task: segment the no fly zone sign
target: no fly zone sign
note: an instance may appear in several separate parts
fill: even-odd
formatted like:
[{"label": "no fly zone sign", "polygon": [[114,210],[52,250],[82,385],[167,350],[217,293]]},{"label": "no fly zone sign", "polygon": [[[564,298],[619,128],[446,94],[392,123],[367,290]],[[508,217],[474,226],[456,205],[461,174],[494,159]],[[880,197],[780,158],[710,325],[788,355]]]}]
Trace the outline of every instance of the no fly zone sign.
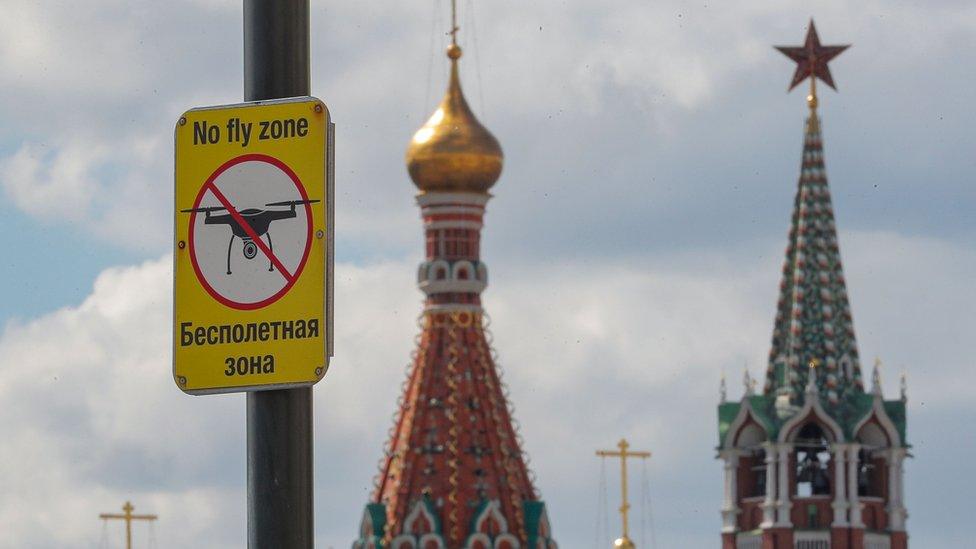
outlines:
[{"label": "no fly zone sign", "polygon": [[181,390],[193,394],[270,389],[314,384],[325,374],[331,354],[332,222],[332,128],[327,107],[318,99],[305,97],[189,110],[179,119],[175,134],[174,343],[174,377]]}]

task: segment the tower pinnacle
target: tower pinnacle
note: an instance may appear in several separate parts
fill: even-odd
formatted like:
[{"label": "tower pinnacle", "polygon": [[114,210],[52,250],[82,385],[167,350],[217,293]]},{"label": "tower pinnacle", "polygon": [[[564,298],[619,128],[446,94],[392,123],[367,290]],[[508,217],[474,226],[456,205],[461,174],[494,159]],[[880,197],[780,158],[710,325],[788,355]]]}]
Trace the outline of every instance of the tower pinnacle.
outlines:
[{"label": "tower pinnacle", "polygon": [[724,401],[718,405],[720,456],[725,466],[722,538],[722,549],[749,547],[838,547],[860,549],[881,546],[893,549],[907,549],[906,512],[902,485],[903,461],[908,455],[905,400],[883,400],[878,363],[872,372],[873,387],[870,393],[865,391],[840,253],[831,195],[825,172],[822,135],[817,110],[816,79],[835,87],[826,63],[849,46],[822,46],[811,19],[804,47],[776,47],[798,64],[789,89],[810,78],[809,111],[803,138],[802,159],[782,272],[764,390],[756,396],[747,391],[739,402]]},{"label": "tower pinnacle", "polygon": [[470,108],[462,91],[457,64],[463,53],[457,42],[458,26],[456,22],[456,4],[452,2],[451,44],[447,47],[447,55],[451,64],[448,89],[439,106],[425,124],[414,135],[407,149],[406,160],[409,173],[416,186],[423,192],[449,192],[486,193],[499,178],[503,163],[503,154],[499,142],[477,119]]},{"label": "tower pinnacle", "polygon": [[[821,44],[813,19],[811,17],[804,45],[795,47],[785,46],[775,46],[776,49],[797,63],[797,67],[789,87],[790,91],[807,78],[813,80],[820,79],[829,86],[836,90],[834,82],[827,63],[851,46],[849,45],[839,45],[825,46]],[[815,101],[815,87],[811,86],[811,95]]]},{"label": "tower pinnacle", "polygon": [[811,113],[812,126],[816,126],[816,111],[818,104],[816,82],[818,78],[836,91],[836,87],[827,63],[851,46],[843,45],[823,46],[820,42],[813,19],[811,17],[804,45],[796,47],[780,46],[774,46],[779,51],[796,62],[797,66],[789,88],[791,90],[808,78],[810,79],[810,90],[807,100]]},{"label": "tower pinnacle", "polygon": [[872,372],[872,394],[881,397],[883,392],[882,386],[880,370],[882,364],[880,358],[876,358],[874,364]]}]

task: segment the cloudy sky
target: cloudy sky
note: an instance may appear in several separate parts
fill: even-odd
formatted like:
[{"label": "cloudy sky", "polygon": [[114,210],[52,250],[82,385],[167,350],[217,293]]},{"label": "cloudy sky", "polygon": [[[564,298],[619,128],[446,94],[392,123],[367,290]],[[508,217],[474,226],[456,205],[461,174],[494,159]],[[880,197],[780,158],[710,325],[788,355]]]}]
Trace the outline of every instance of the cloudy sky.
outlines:
[{"label": "cloudy sky", "polygon": [[[469,100],[506,149],[506,167],[488,211],[483,250],[493,281],[484,298],[525,444],[558,539],[566,549],[601,547],[600,462],[591,452],[624,436],[655,454],[647,465],[652,521],[640,546],[664,548],[718,546],[722,467],[714,458],[719,377],[726,372],[735,399],[744,365],[759,376],[768,350],[776,291],[801,150],[804,92],[784,93],[794,65],[770,46],[799,44],[813,14],[824,43],[854,43],[831,67],[841,93],[825,91],[821,99],[826,156],[861,355],[884,361],[885,391],[893,397],[902,371],[909,379],[909,440],[914,446],[906,477],[910,535],[915,547],[963,547],[972,517],[976,366],[970,344],[976,325],[976,244],[972,72],[976,62],[976,4],[963,0],[755,1],[462,1],[462,76]],[[170,377],[173,124],[186,108],[241,100],[241,4],[227,0],[122,1],[4,0],[0,31],[0,231],[6,236],[0,268],[0,548],[95,548],[106,535],[117,548],[121,531],[96,519],[131,498],[139,511],[159,513],[158,547],[238,548],[244,540],[244,398],[240,395],[189,397],[177,390]],[[421,254],[421,228],[403,158],[405,143],[431,112],[445,85],[446,0],[312,1],[313,93],[329,105],[337,125],[337,354],[327,378],[315,390],[317,548],[347,547],[357,531],[412,346],[422,299],[412,280]],[[610,476],[610,521],[617,494]]]}]

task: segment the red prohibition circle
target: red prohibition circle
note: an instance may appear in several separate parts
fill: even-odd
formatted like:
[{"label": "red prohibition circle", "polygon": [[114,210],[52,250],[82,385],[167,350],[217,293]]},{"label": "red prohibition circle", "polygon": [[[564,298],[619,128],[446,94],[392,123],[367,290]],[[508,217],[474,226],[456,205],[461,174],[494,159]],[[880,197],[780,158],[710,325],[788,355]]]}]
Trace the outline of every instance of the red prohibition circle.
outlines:
[{"label": "red prohibition circle", "polygon": [[[306,203],[305,208],[307,223],[306,245],[301,259],[290,280],[286,278],[286,284],[278,292],[263,300],[251,303],[234,301],[225,297],[212,287],[203,274],[196,258],[194,235],[196,212],[191,212],[189,220],[188,240],[189,254],[194,271],[200,283],[210,296],[225,306],[240,310],[251,310],[263,308],[277,301],[287,293],[299,278],[310,254],[312,238],[312,213],[310,204]],[[192,207],[194,209],[198,208],[204,196],[214,185],[214,181],[224,172],[235,165],[251,161],[265,162],[274,166],[286,174],[294,184],[300,195],[302,200],[308,201],[308,195],[300,179],[291,168],[276,158],[262,154],[245,154],[229,160],[216,169],[201,187]]]}]

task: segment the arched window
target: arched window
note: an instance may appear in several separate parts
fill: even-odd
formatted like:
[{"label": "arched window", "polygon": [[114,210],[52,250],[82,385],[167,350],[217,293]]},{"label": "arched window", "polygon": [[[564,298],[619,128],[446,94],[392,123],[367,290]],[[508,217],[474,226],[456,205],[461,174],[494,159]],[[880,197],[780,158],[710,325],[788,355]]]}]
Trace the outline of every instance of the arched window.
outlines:
[{"label": "arched window", "polygon": [[858,432],[857,439],[862,446],[858,453],[858,470],[857,475],[859,495],[869,497],[885,497],[885,474],[884,459],[879,451],[889,447],[888,437],[876,422],[869,422]]},{"label": "arched window", "polygon": [[820,426],[815,423],[808,423],[799,432],[795,442],[796,454],[796,484],[794,494],[800,497],[827,495],[831,494],[831,486],[829,473],[831,456],[829,450],[829,442]]},{"label": "arched window", "polygon": [[746,476],[740,482],[741,497],[754,497],[766,495],[766,451],[761,445],[767,438],[764,430],[752,421],[744,427],[736,440],[736,444],[746,452],[742,458],[745,462]]},{"label": "arched window", "polygon": [[883,477],[884,469],[880,458],[873,458],[873,452],[861,448],[858,454],[858,492],[859,496],[873,497],[884,497],[884,481]]},{"label": "arched window", "polygon": [[749,492],[745,497],[754,497],[766,495],[766,467],[766,453],[764,449],[759,448],[749,457],[750,461],[750,470],[751,482],[749,487]]}]

